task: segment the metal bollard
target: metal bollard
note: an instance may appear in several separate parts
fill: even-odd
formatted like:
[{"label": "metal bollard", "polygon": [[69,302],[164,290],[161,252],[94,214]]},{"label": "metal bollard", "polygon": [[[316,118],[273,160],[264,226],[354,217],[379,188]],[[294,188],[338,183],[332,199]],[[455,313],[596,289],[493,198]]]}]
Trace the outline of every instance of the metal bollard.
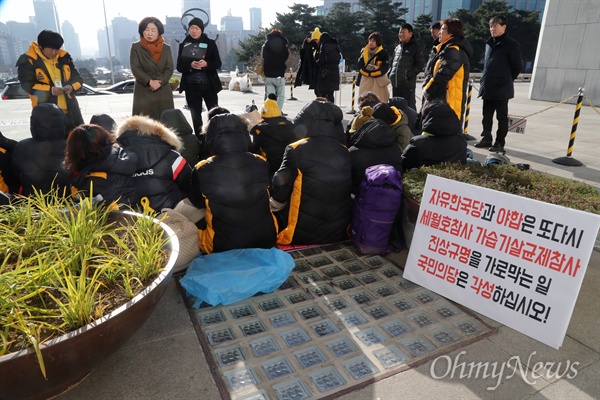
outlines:
[{"label": "metal bollard", "polygon": [[467,102],[465,113],[465,119],[463,131],[466,140],[476,140],[476,138],[469,134],[468,133],[469,114],[470,112],[471,101],[473,86],[473,81],[471,78],[469,81]]},{"label": "metal bollard", "polygon": [[356,74],[354,74],[353,77],[351,95],[351,110],[348,111],[347,114],[356,114],[356,111],[354,107],[355,102],[355,98],[356,78]]},{"label": "metal bollard", "polygon": [[567,155],[563,157],[556,158],[552,160],[555,163],[568,166],[581,166],[584,164],[582,162],[572,158],[573,149],[575,140],[578,122],[584,94],[585,89],[582,87],[579,88],[578,96],[570,137],[568,146]]},{"label": "metal bollard", "polygon": [[297,100],[297,98],[295,98],[293,94],[294,82],[294,76],[292,68],[290,68],[290,97],[286,100]]}]

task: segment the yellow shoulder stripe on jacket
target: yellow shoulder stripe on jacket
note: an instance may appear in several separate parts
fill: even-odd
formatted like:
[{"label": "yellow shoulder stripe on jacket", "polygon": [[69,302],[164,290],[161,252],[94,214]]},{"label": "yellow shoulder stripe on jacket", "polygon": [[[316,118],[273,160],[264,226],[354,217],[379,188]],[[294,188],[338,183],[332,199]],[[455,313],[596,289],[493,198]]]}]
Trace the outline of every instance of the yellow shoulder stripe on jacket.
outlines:
[{"label": "yellow shoulder stripe on jacket", "polygon": [[105,172],[91,172],[85,177],[95,177],[105,179],[107,179],[107,173]]},{"label": "yellow shoulder stripe on jacket", "polygon": [[303,143],[307,142],[310,139],[308,138],[304,138],[288,145],[295,149],[298,146]]},{"label": "yellow shoulder stripe on jacket", "polygon": [[194,168],[197,170],[207,163],[211,162],[214,157],[215,156],[212,156],[208,158],[200,161],[196,164]]}]

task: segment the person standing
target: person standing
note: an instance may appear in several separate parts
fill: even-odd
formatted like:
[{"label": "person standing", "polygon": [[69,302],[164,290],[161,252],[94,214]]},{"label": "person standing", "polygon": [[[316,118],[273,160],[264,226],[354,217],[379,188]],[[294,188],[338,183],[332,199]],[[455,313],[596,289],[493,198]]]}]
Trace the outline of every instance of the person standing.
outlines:
[{"label": "person standing", "polygon": [[[188,22],[188,34],[182,43],[180,43],[177,61],[177,69],[182,75],[179,92],[185,91],[186,101],[191,113],[193,126],[196,136],[201,135],[203,122],[202,117],[202,102],[205,101],[207,110],[218,106],[218,93],[223,89],[217,71],[221,66],[221,60],[216,42],[204,35],[204,22],[199,18],[195,17]],[[197,46],[204,54],[197,59],[189,57],[186,48]]]},{"label": "person standing", "polygon": [[334,92],[339,90],[339,84],[340,78],[339,65],[341,58],[341,50],[336,39],[332,37],[329,33],[323,32],[320,37],[318,51],[315,60],[317,65],[315,91],[316,96],[326,98],[329,102],[334,103]]},{"label": "person standing", "polygon": [[279,29],[274,29],[266,36],[266,40],[262,47],[261,55],[265,77],[265,100],[267,100],[268,95],[272,93],[276,95],[279,110],[282,112],[285,98],[285,82],[286,62],[289,56],[289,44],[287,40]]},{"label": "person standing", "polygon": [[473,52],[472,46],[464,36],[463,29],[463,23],[457,19],[446,19],[441,22],[440,43],[434,47],[429,60],[425,69],[425,79],[423,85],[423,95],[425,103],[421,110],[425,107],[426,103],[435,100],[441,100],[447,103],[454,111],[462,125],[466,106],[466,99],[470,65],[469,58]]},{"label": "person standing", "polygon": [[387,76],[389,68],[389,56],[387,50],[382,47],[382,38],[379,32],[372,32],[368,38],[368,44],[363,49],[357,65],[359,72],[357,83],[359,87],[359,95],[369,92],[373,93],[382,101],[387,102],[389,99],[389,90],[388,88],[390,81]]},{"label": "person standing", "polygon": [[[519,43],[510,37],[506,31],[507,27],[507,18],[503,16],[494,16],[489,22],[491,37],[486,41],[483,73],[480,82],[479,96],[483,99],[482,139],[473,146],[480,148],[489,147],[489,151],[498,152],[504,151],[505,139],[508,132],[508,100],[514,97],[514,81],[517,77],[522,67],[522,62]],[[498,122],[498,127],[496,133],[496,139],[492,147],[492,128],[494,111]]]},{"label": "person standing", "polygon": [[132,115],[144,115],[158,121],[163,110],[174,108],[173,94],[169,82],[174,69],[170,46],[165,43],[163,38],[164,30],[163,24],[156,17],[146,17],[139,23],[138,30],[141,39],[131,45],[130,58],[131,71],[135,78]]},{"label": "person standing", "polygon": [[56,104],[65,114],[65,131],[68,132],[77,126],[84,123],[77,99],[74,92],[80,89],[83,85],[83,80],[73,63],[72,58],[69,53],[61,49],[64,40],[59,33],[48,30],[44,30],[38,35],[37,42],[32,42],[27,52],[21,55],[17,61],[18,76],[22,89],[29,94],[33,109],[39,104],[48,103]]},{"label": "person standing", "polygon": [[426,61],[424,52],[414,36],[412,24],[403,24],[400,29],[398,35],[400,43],[395,49],[392,65],[389,76],[392,85],[393,93],[393,97],[402,97],[406,99],[410,107],[416,110],[415,89],[417,76],[424,68]]},{"label": "person standing", "polygon": [[300,61],[299,66],[295,80],[294,87],[302,86],[302,84],[308,84],[311,91],[315,89],[317,66],[315,61],[315,57],[318,49],[321,33],[317,26],[312,33],[311,31],[311,36],[306,38],[303,43],[300,53]]},{"label": "person standing", "polygon": [[441,25],[439,21],[438,22],[432,23],[430,27],[430,31],[433,41],[433,46],[437,46],[439,43],[439,34],[441,27]]}]

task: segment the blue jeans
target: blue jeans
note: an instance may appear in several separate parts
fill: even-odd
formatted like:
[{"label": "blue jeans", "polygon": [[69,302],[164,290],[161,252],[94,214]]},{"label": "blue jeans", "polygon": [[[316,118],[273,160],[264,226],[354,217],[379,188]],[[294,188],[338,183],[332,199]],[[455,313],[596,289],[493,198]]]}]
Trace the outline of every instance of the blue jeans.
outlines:
[{"label": "blue jeans", "polygon": [[285,96],[285,77],[266,77],[265,80],[265,101],[270,93],[274,93],[277,98],[277,103],[281,112],[284,104]]}]

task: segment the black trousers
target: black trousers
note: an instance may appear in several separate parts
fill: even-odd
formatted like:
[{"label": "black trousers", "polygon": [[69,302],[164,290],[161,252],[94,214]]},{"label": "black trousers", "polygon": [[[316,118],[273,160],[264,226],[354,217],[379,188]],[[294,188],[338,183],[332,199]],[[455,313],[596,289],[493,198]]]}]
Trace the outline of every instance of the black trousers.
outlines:
[{"label": "black trousers", "polygon": [[392,90],[393,97],[403,97],[407,102],[409,107],[410,107],[416,111],[417,111],[416,105],[415,94],[415,88],[403,87],[393,87]]},{"label": "black trousers", "polygon": [[191,113],[194,131],[197,136],[201,134],[203,125],[202,114],[202,102],[204,101],[208,110],[218,106],[218,94],[213,89],[209,81],[201,83],[186,83],[185,92],[186,101]]},{"label": "black trousers", "polygon": [[483,117],[482,122],[483,130],[481,135],[485,141],[492,141],[492,135],[493,119],[494,111],[496,114],[496,118],[498,122],[498,127],[496,133],[496,139],[494,143],[504,147],[506,138],[508,131],[508,99],[502,100],[487,100],[483,99],[483,112],[482,110]]}]

